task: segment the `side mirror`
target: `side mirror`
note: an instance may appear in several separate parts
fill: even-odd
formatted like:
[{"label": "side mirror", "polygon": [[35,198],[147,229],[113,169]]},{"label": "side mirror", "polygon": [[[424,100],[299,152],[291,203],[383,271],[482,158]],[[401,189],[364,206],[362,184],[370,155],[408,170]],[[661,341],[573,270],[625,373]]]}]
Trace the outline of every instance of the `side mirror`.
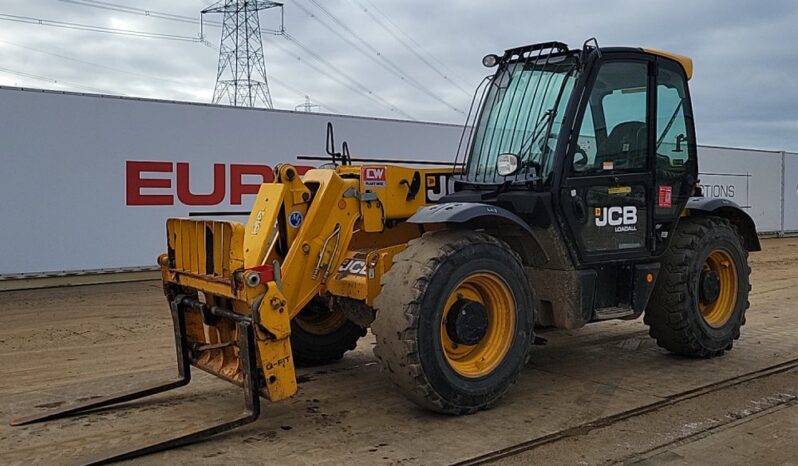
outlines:
[{"label": "side mirror", "polygon": [[497,162],[497,173],[501,176],[508,176],[512,175],[516,173],[519,167],[519,163],[518,156],[514,154],[506,153],[498,156]]}]

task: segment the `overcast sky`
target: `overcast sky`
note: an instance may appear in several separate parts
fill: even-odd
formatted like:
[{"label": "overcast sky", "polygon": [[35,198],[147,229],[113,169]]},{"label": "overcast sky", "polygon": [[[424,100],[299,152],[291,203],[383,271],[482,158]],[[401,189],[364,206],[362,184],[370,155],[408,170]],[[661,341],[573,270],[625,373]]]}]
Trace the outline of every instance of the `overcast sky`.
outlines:
[{"label": "overcast sky", "polygon": [[[798,151],[798,51],[798,3],[794,0],[576,0],[572,1],[494,0],[489,1],[395,0],[315,0],[344,25],[338,24],[311,0],[285,0],[285,27],[292,37],[326,61],[321,63],[284,37],[264,34],[266,64],[275,108],[292,109],[303,102],[306,94],[326,112],[401,118],[406,114],[421,120],[462,123],[470,102],[470,94],[486,72],[479,62],[484,54],[530,43],[559,39],[577,48],[587,37],[596,36],[601,45],[642,46],[688,55],[695,60],[695,73],[691,84],[700,143],[707,144]],[[0,84],[180,100],[209,102],[213,93],[218,51],[200,43],[122,36],[0,21]],[[0,0],[0,13],[112,28],[194,37],[199,35],[198,25],[90,7],[58,0]],[[101,0],[108,3],[198,18],[200,10],[212,1],[196,0]],[[279,26],[279,14],[268,11],[261,14],[263,28]],[[219,43],[220,28],[206,27],[206,39],[217,48]],[[434,69],[409,50],[397,37],[414,48]]]}]

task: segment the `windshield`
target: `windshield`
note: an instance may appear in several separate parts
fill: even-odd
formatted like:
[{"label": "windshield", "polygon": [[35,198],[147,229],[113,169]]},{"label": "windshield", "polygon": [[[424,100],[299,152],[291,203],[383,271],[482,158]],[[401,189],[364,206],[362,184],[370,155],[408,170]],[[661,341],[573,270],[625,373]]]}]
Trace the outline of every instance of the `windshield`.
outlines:
[{"label": "windshield", "polygon": [[[490,82],[483,103],[481,112],[472,137],[465,177],[467,181],[479,183],[501,183],[508,179],[521,180],[536,176],[545,177],[552,169],[551,154],[555,147],[567,104],[577,76],[576,58],[572,55],[513,62],[503,67]],[[507,153],[516,154],[520,161],[518,172],[510,177],[499,176],[496,172],[496,164],[498,156]]]}]

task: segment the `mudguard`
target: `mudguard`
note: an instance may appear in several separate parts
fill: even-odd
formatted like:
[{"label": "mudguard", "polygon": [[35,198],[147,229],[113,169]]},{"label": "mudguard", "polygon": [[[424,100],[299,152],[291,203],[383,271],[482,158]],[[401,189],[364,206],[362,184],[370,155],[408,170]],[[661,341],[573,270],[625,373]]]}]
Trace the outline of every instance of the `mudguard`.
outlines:
[{"label": "mudguard", "polygon": [[[529,224],[517,215],[510,211],[501,207],[487,204],[471,202],[449,202],[422,207],[406,221],[410,223],[417,224],[443,224],[447,223],[466,224],[473,228],[516,227],[533,240],[534,248],[534,254],[538,255],[543,263],[549,262],[550,258],[541,243],[536,232],[531,228]],[[498,228],[500,233],[507,230]],[[519,253],[524,254],[515,248]]]},{"label": "mudguard", "polygon": [[508,222],[521,228],[533,236],[533,230],[525,221],[515,214],[503,208],[481,203],[465,202],[453,202],[432,205],[420,208],[416,213],[407,220],[408,223],[421,224],[444,223],[463,223],[481,220],[486,220],[494,222]]},{"label": "mudguard", "polygon": [[761,251],[761,246],[753,219],[737,204],[730,200],[721,198],[692,197],[687,201],[686,208],[691,215],[710,214],[729,219],[738,229],[743,237],[744,241],[744,245],[748,251]]}]

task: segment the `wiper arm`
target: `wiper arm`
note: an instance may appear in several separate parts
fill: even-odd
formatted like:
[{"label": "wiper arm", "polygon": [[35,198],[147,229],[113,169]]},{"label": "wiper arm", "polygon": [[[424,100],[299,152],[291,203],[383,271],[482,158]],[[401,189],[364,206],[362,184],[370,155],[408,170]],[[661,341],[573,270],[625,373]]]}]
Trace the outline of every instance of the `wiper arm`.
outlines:
[{"label": "wiper arm", "polygon": [[665,137],[668,133],[672,127],[679,112],[684,102],[680,100],[679,104],[678,104],[668,122],[666,126],[659,137],[656,144],[655,151],[658,150],[664,141]]},{"label": "wiper arm", "polygon": [[521,146],[519,153],[520,156],[519,163],[523,163],[528,154],[530,154],[533,146],[543,133],[543,129],[548,122],[554,115],[556,112],[554,108],[547,110],[535,126],[530,136]]}]

